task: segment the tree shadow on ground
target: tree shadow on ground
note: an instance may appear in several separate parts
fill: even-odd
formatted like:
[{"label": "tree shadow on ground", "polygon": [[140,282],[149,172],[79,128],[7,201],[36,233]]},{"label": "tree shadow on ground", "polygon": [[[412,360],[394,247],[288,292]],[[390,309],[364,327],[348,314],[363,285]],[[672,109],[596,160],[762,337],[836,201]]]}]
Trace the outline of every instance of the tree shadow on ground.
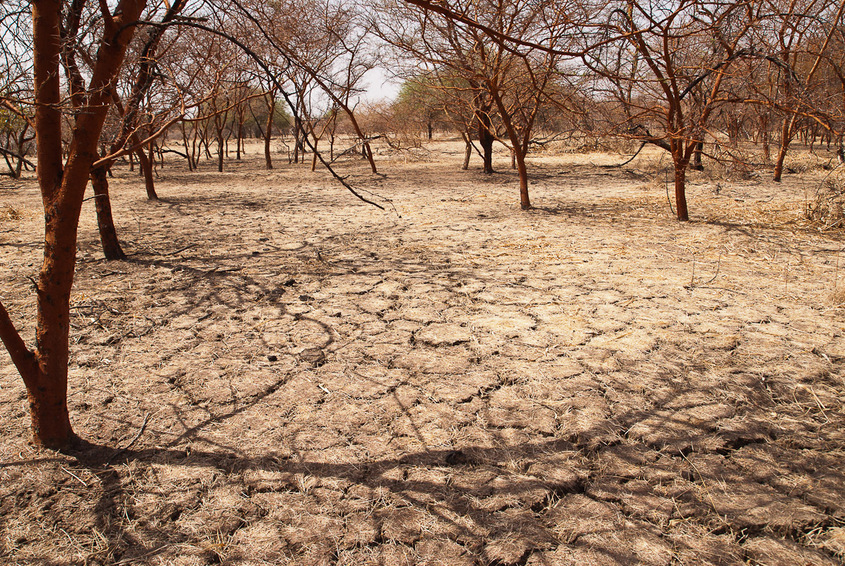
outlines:
[{"label": "tree shadow on ground", "polygon": [[[215,317],[243,316],[259,305],[265,318],[307,322],[313,331],[291,364],[260,379],[252,366],[243,380],[257,382],[257,389],[232,394],[232,402],[214,402],[200,384],[165,381],[192,401],[168,406],[177,430],[143,434],[154,398],[140,400],[143,409],[136,419],[125,418],[121,442],[82,443],[69,457],[3,462],[2,468],[50,465],[93,501],[94,527],[106,540],[100,553],[90,552],[89,563],[126,563],[173,559],[173,553],[196,549],[199,562],[212,563],[293,557],[298,563],[341,563],[341,553],[368,552],[394,545],[422,554],[425,541],[457,545],[458,556],[441,558],[451,564],[540,564],[570,561],[616,563],[669,563],[676,555],[713,563],[740,563],[755,557],[747,541],[783,539],[809,550],[812,534],[834,527],[842,515],[841,453],[819,454],[804,435],[830,414],[812,412],[814,399],[792,407],[780,402],[777,381],[756,379],[754,360],[697,358],[690,343],[657,343],[637,360],[615,361],[612,371],[583,364],[576,374],[555,378],[571,402],[553,416],[566,424],[544,431],[531,427],[542,404],[508,403],[499,399],[515,382],[496,362],[508,354],[488,354],[495,378],[455,402],[422,396],[408,402],[398,392],[413,379],[458,380],[445,368],[408,370],[388,386],[368,377],[408,425],[420,449],[395,448],[395,455],[363,457],[337,446],[332,453],[298,445],[253,447],[237,435],[221,440],[218,429],[249,413],[259,412],[280,427],[291,426],[286,412],[306,403],[325,404],[329,394],[314,401],[282,396],[294,376],[310,377],[324,360],[343,361],[346,346],[366,324],[375,324],[399,304],[394,301],[362,322],[352,321],[342,337],[325,316],[310,316],[307,309],[319,302],[306,284],[332,290],[348,277],[396,281],[396,293],[413,278],[463,299],[466,286],[493,290],[506,284],[496,274],[454,260],[454,253],[424,247],[392,253],[358,242],[360,232],[349,229],[285,250],[269,243],[255,257],[254,241],[212,255],[207,241],[173,257],[140,253],[124,265],[151,276],[154,268],[167,272],[167,286],[147,293],[165,304],[150,333],[186,318],[186,333],[203,331],[199,324]],[[463,428],[478,433],[445,448],[427,441],[421,408],[447,407],[474,416]],[[279,534],[266,556],[252,557],[235,545],[200,547],[201,530],[232,541],[257,525]],[[476,355],[462,342],[439,346],[406,340],[400,346],[436,360]],[[121,330],[127,320],[103,312],[87,336],[123,332],[108,348],[137,337]],[[182,470],[182,482],[158,483],[151,479],[162,466]],[[371,283],[344,290],[358,315]],[[437,313],[428,320],[400,319],[410,336],[440,320]],[[808,427],[794,430],[768,422],[776,410]],[[582,217],[590,206],[561,207],[546,213]],[[256,332],[250,352],[273,353],[273,346]],[[217,474],[210,487],[192,477],[209,469]],[[376,434],[379,443],[390,446],[397,434],[390,429]],[[227,493],[226,505],[214,506],[212,488]],[[623,202],[602,207],[601,216],[624,210]],[[396,355],[384,361],[371,356],[366,363],[394,366]],[[373,230],[367,236],[376,242],[392,236]],[[185,505],[166,490],[187,491]],[[308,347],[320,350],[321,357],[303,358]],[[155,352],[161,359],[144,367],[163,363],[172,352]],[[224,197],[209,205],[209,211],[228,203]],[[646,398],[637,408],[627,400],[638,396]],[[646,546],[657,559],[635,553]],[[70,561],[42,559],[42,564],[65,564]],[[652,381],[625,383],[644,374]],[[189,206],[206,206],[205,199],[195,199]],[[259,266],[273,274],[256,275]],[[292,506],[286,516],[278,507]],[[56,518],[63,529],[68,519]]]}]

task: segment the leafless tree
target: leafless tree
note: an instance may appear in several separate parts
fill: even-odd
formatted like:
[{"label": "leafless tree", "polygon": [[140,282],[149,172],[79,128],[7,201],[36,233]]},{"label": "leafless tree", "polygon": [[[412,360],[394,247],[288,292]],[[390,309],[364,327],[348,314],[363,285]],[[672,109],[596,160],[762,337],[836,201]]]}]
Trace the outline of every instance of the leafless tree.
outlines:
[{"label": "leafless tree", "polygon": [[700,150],[715,110],[727,102],[721,95],[724,82],[736,60],[754,54],[747,41],[755,19],[753,3],[732,3],[716,4],[694,0],[683,0],[667,3],[654,0],[629,0],[622,2],[607,2],[597,13],[596,25],[586,33],[584,63],[595,75],[597,93],[612,90],[622,116],[613,127],[616,134],[650,142],[670,152],[674,170],[674,189],[677,219],[684,221],[689,219],[686,192],[687,170],[695,153]]},{"label": "leafless tree", "polygon": [[779,144],[773,176],[774,181],[781,181],[785,158],[799,128],[813,124],[832,132],[836,127],[835,115],[842,115],[842,110],[831,106],[827,101],[831,93],[830,83],[825,80],[825,71],[835,71],[837,54],[841,55],[842,44],[837,42],[837,37],[841,37],[845,4],[843,0],[832,3],[815,0],[759,0],[759,22],[754,29],[754,34],[766,55],[748,76],[758,79],[750,82],[753,91],[744,102],[765,107],[764,115],[767,119],[773,111],[780,119]]},{"label": "leafless tree", "polygon": [[[44,258],[38,278],[36,295],[37,311],[35,348],[30,349],[13,323],[4,306],[0,303],[0,336],[26,386],[32,423],[33,442],[38,445],[56,448],[66,448],[75,438],[69,419],[67,403],[67,382],[69,347],[70,296],[74,276],[78,222],[84,194],[97,152],[100,134],[111,104],[110,87],[123,66],[125,54],[146,5],[144,0],[121,0],[113,9],[101,1],[98,25],[78,30],[71,37],[63,27],[63,14],[73,16],[86,8],[86,2],[78,0],[71,3],[52,0],[31,0],[33,39],[33,79],[38,166],[38,180],[45,211],[45,233]],[[61,79],[63,39],[97,46],[91,66],[92,71],[83,84],[75,85],[76,106],[67,159],[63,159],[62,136],[62,118],[63,102]]]},{"label": "leafless tree", "polygon": [[[473,2],[456,1],[445,5],[417,2],[422,8],[408,8],[406,3],[389,0],[382,7],[383,17],[377,22],[380,36],[401,51],[405,57],[421,61],[429,74],[440,74],[440,85],[461,91],[471,107],[484,157],[485,171],[492,172],[492,144],[497,137],[510,146],[519,175],[520,204],[523,209],[531,208],[526,158],[539,108],[548,101],[546,88],[558,73],[558,65],[571,39],[571,12],[578,9],[577,5],[557,2],[525,2],[521,0]],[[504,132],[498,137],[498,125]]]}]

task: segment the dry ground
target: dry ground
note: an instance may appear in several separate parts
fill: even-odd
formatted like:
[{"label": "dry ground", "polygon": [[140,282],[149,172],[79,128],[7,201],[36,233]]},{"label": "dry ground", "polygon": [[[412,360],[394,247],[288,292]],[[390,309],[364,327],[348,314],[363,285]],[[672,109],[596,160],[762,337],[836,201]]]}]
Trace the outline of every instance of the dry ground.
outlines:
[{"label": "dry ground", "polygon": [[[386,213],[356,200],[322,173],[286,164],[265,172],[257,153],[224,173],[189,174],[173,162],[159,173],[160,202],[144,201],[141,180],[124,168],[112,182],[115,211],[129,261],[105,262],[99,249],[91,202],[84,205],[73,313],[70,403],[75,430],[91,444],[73,456],[34,451],[29,445],[24,389],[5,352],[0,355],[0,561],[5,564],[320,564],[355,565],[840,564],[845,556],[845,295],[842,234],[822,234],[801,221],[802,208],[825,172],[804,156],[781,186],[767,181],[768,173],[745,180],[695,173],[690,188],[692,223],[673,221],[664,192],[665,163],[651,153],[618,170],[596,166],[624,160],[624,155],[547,154],[532,159],[534,211],[518,211],[515,176],[501,160],[496,176],[459,170],[460,146],[440,143],[426,151],[378,156],[385,177],[369,175],[357,160],[341,166],[357,185],[392,201]],[[40,201],[32,179],[0,189],[0,296],[29,338],[34,316],[32,285],[40,254]]]}]

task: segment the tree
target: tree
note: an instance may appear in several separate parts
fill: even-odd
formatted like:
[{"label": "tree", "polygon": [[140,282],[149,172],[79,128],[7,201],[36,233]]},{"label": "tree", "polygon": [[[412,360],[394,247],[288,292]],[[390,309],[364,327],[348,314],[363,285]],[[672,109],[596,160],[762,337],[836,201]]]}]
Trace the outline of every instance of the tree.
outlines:
[{"label": "tree", "polygon": [[[451,83],[470,94],[464,98],[470,101],[483,154],[485,171],[492,172],[492,145],[495,139],[505,138],[512,152],[519,175],[520,204],[522,209],[531,208],[526,158],[538,110],[547,100],[545,89],[557,72],[557,65],[568,41],[572,21],[569,17],[571,6],[549,1],[529,2],[521,0],[471,2],[457,1],[444,5],[413,1],[425,9],[408,8],[404,3],[388,0],[382,9],[385,15],[378,23],[379,35],[401,51],[424,64],[427,73],[449,75],[449,80],[441,76],[441,87]],[[504,136],[497,136],[497,124],[501,126]],[[531,42],[536,38],[541,38],[542,45]]]},{"label": "tree", "polygon": [[401,117],[401,121],[407,124],[414,125],[418,131],[423,131],[428,140],[432,140],[435,124],[443,118],[443,106],[438,96],[439,90],[434,79],[427,75],[420,75],[408,79],[403,82],[396,99],[393,104],[394,111]]},{"label": "tree", "polygon": [[295,134],[303,132],[313,133],[313,125],[310,121],[324,115],[329,108],[320,108],[304,116],[306,107],[315,101],[310,97],[315,88],[336,107],[346,115],[360,143],[373,173],[378,173],[368,138],[356,117],[355,110],[361,90],[359,86],[364,76],[374,65],[374,57],[369,48],[369,27],[361,18],[359,8],[352,2],[333,2],[323,3],[310,0],[287,1],[270,3],[253,1],[233,2],[235,9],[232,16],[240,21],[240,35],[263,37],[267,60],[274,61],[280,78],[284,75],[293,83],[297,101],[294,109]]},{"label": "tree", "polygon": [[69,350],[70,295],[74,277],[78,221],[91,167],[96,159],[99,137],[111,103],[110,86],[122,68],[126,52],[146,4],[145,0],[120,0],[112,11],[104,1],[99,5],[101,21],[97,25],[65,38],[82,43],[96,41],[97,47],[90,77],[84,87],[76,91],[80,110],[74,116],[67,159],[63,161],[62,144],[62,98],[61,94],[62,14],[82,13],[86,6],[86,1],[31,0],[33,39],[32,57],[38,166],[37,175],[45,213],[44,259],[39,274],[36,291],[37,311],[35,348],[30,349],[14,326],[4,306],[0,302],[0,336],[25,384],[32,422],[33,443],[52,448],[67,448],[75,438],[69,419],[67,403],[67,377]]},{"label": "tree", "polygon": [[27,157],[33,145],[32,113],[31,109],[32,91],[32,79],[27,66],[31,64],[31,60],[23,55],[32,51],[31,29],[27,22],[28,15],[22,3],[16,2],[0,3],[0,32],[3,38],[4,49],[0,50],[0,152],[8,169],[7,174],[13,178],[19,178],[24,168],[34,169],[35,165]]},{"label": "tree", "polygon": [[757,96],[750,101],[777,109],[782,116],[778,151],[772,180],[781,182],[786,156],[790,145],[803,121],[821,125],[829,130],[833,130],[833,120],[827,110],[827,89],[819,88],[823,83],[825,62],[835,60],[830,58],[829,53],[834,45],[837,33],[841,34],[845,1],[841,0],[835,4],[813,0],[797,1],[766,0],[761,2],[762,18],[765,24],[756,27],[758,41],[766,46],[765,71],[751,75],[770,79],[765,82],[756,82]]},{"label": "tree", "polygon": [[753,55],[753,51],[744,44],[755,19],[752,3],[713,4],[694,0],[681,0],[669,3],[652,0],[628,0],[624,2],[610,2],[599,14],[599,25],[585,33],[584,63],[596,76],[597,91],[606,91],[610,84],[624,116],[615,126],[617,134],[642,139],[670,152],[674,171],[674,189],[677,218],[683,222],[689,219],[686,195],[686,173],[693,155],[700,150],[714,110],[727,102],[719,94],[733,62],[740,58]]}]

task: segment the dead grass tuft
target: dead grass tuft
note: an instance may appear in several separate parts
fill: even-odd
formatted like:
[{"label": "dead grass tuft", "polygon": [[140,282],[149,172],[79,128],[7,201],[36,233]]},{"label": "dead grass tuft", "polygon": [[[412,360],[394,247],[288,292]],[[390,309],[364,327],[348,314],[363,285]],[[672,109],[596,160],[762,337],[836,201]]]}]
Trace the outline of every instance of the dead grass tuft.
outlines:
[{"label": "dead grass tuft", "polygon": [[10,205],[7,205],[0,210],[0,220],[5,221],[18,221],[23,218],[23,214],[21,210],[14,207]]},{"label": "dead grass tuft", "polygon": [[845,172],[841,169],[825,179],[816,191],[814,198],[807,203],[807,208],[805,212],[806,218],[823,230],[832,230],[845,227]]}]

